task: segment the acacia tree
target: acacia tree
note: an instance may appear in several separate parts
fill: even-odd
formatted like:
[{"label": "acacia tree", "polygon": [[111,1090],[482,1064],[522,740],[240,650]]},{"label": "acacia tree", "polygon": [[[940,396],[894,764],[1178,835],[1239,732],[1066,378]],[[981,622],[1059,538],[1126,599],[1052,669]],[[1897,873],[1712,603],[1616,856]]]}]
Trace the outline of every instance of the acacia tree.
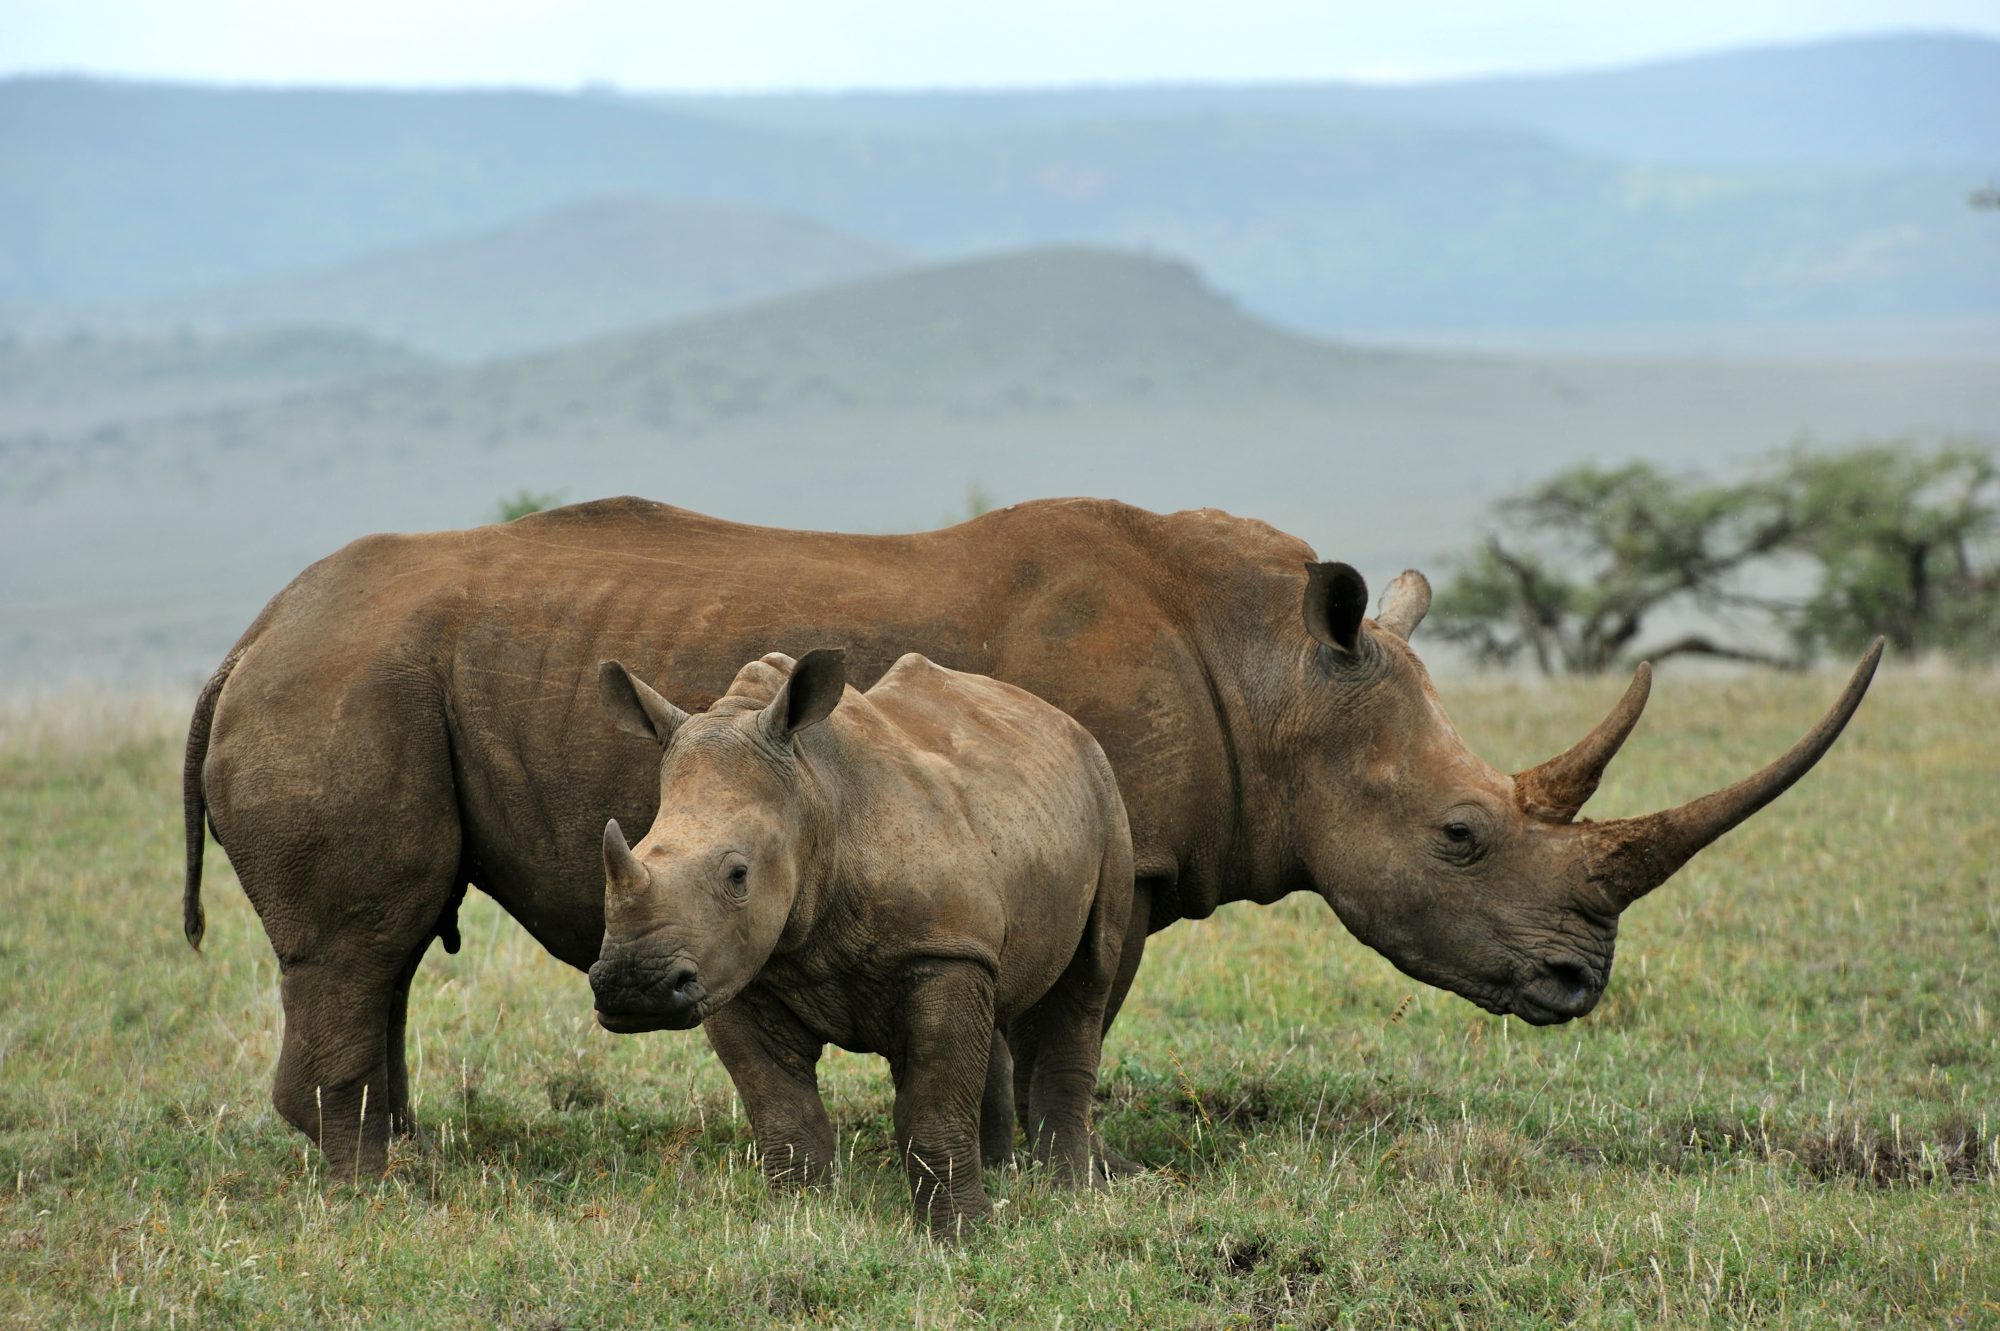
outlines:
[{"label": "acacia tree", "polygon": [[[1714,487],[1676,479],[1641,461],[1616,468],[1576,467],[1496,506],[1500,525],[1477,551],[1453,570],[1433,612],[1443,636],[1469,646],[1480,660],[1502,664],[1527,654],[1544,673],[1601,671],[1615,665],[1641,634],[1647,617],[1678,601],[1708,608],[1762,604],[1735,587],[1735,575],[1747,564],[1781,547],[1791,534],[1791,518],[1779,494],[1763,482]],[[1648,653],[1654,658],[1691,652],[1778,664],[1765,653],[1691,634]]]},{"label": "acacia tree", "polygon": [[1986,654],[2000,646],[2000,467],[1990,451],[1964,445],[1926,453],[1899,444],[1876,444],[1829,455],[1795,451],[1780,469],[1780,483],[1792,520],[1788,546],[1816,561],[1821,572],[1817,589],[1785,616],[1801,652],[1850,648],[1879,633],[1903,653],[1925,649]]},{"label": "acacia tree", "polygon": [[[1991,451],[1967,445],[1927,452],[1903,443],[1874,443],[1832,453],[1796,449],[1741,485],[1711,485],[1670,477],[1647,464],[1573,469],[1497,505],[1495,532],[1452,571],[1434,610],[1442,635],[1465,644],[1483,661],[1505,663],[1526,655],[1545,672],[1590,672],[1610,668],[1630,654],[1658,659],[1690,652],[1775,665],[1797,665],[1824,649],[1853,650],[1880,632],[1901,652],[1929,649],[1988,655],[2000,649],[2000,463]],[[1706,613],[1751,610],[1790,635],[1797,654],[1787,659],[1697,633],[1635,651],[1647,618],[1668,607]],[[1809,591],[1783,600],[1748,590],[1780,559],[1803,560],[1813,574]]]}]

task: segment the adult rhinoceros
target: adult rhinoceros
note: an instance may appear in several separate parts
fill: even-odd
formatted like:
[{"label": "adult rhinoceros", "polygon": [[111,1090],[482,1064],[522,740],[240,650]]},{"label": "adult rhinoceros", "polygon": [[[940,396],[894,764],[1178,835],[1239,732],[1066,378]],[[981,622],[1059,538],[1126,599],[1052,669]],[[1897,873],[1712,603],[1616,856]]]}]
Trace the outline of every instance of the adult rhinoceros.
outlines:
[{"label": "adult rhinoceros", "polygon": [[555,956],[582,970],[596,960],[604,934],[602,828],[653,821],[659,750],[607,726],[597,706],[598,663],[621,658],[693,711],[724,690],[744,659],[843,645],[853,678],[869,682],[906,651],[1025,687],[1084,722],[1111,760],[1130,813],[1137,883],[1112,1012],[1127,990],[1148,933],[1231,902],[1318,891],[1353,933],[1412,976],[1541,1025],[1588,1013],[1608,980],[1619,911],[1800,778],[1833,742],[1863,696],[1881,650],[1876,644],[1826,718],[1768,769],[1668,812],[1598,824],[1572,821],[1639,715],[1649,683],[1643,666],[1617,708],[1573,749],[1510,778],[1466,749],[1406,640],[1429,604],[1421,574],[1397,578],[1370,624],[1363,578],[1268,525],[1210,510],[1161,515],[1094,499],[1023,503],[935,533],[861,536],[754,528],[630,498],[586,503],[472,531],[364,537],[308,569],[266,607],[200,693],[185,762],[186,932],[199,945],[203,809],[260,916],[280,962],[285,1025],[273,1101],[341,1172],[380,1170],[390,1131],[411,1125],[403,1036],[409,983],[434,937],[456,948],[456,911],[468,884],[491,894]]}]

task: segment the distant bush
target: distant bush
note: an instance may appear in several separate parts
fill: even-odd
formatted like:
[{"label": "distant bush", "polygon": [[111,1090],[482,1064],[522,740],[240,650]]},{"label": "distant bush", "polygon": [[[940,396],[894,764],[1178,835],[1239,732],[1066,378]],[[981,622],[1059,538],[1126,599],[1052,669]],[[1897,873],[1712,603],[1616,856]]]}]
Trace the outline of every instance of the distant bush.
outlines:
[{"label": "distant bush", "polygon": [[[1583,466],[1497,504],[1499,529],[1456,567],[1439,596],[1435,614],[1442,636],[1469,646],[1482,662],[1504,664],[1526,655],[1544,672],[1590,673],[1613,667],[1639,637],[1648,616],[1677,601],[1715,606],[1739,600],[1731,581],[1746,564],[1779,548],[1789,530],[1769,491],[1760,485],[1700,486],[1672,478],[1643,462],[1612,469]],[[1758,656],[1751,651],[1710,644],[1719,654]]]},{"label": "distant bush", "polygon": [[[1725,485],[1669,476],[1648,464],[1574,468],[1496,505],[1496,525],[1481,547],[1456,563],[1439,595],[1435,615],[1440,633],[1490,664],[1529,658],[1544,672],[1600,672],[1635,656],[1707,655],[1777,665],[1800,665],[1823,650],[1851,650],[1880,632],[1900,651],[1939,650],[1985,656],[2000,648],[2000,467],[1989,450],[1962,445],[1928,452],[1892,441],[1829,453],[1795,449],[1746,481]],[[1787,656],[1701,632],[1639,648],[1647,619],[1671,608],[1757,621],[1792,648]],[[1786,598],[1759,592],[1779,564],[1802,561],[1812,574],[1810,591]]]},{"label": "distant bush", "polygon": [[1993,453],[1966,446],[1925,454],[1888,443],[1823,456],[1797,451],[1780,472],[1792,530],[1787,547],[1810,557],[1820,569],[1817,591],[1785,613],[1785,625],[1802,652],[1851,649],[1879,632],[1901,651],[1932,649],[1963,655],[1991,655],[2000,644],[2000,470]]},{"label": "distant bush", "polygon": [[996,505],[995,499],[980,482],[975,481],[968,486],[964,496],[962,507],[955,511],[946,513],[938,522],[939,527],[953,526],[977,517],[993,509]]},{"label": "distant bush", "polygon": [[523,489],[508,497],[503,497],[497,504],[497,521],[509,522],[559,504],[563,497],[562,492],[541,492]]}]

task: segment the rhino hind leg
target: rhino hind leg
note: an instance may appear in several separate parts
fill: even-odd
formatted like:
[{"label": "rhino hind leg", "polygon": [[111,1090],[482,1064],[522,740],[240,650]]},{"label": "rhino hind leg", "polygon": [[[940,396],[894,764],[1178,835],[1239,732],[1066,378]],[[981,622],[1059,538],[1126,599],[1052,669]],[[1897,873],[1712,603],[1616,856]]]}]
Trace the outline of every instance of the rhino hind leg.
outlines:
[{"label": "rhino hind leg", "polygon": [[391,1134],[412,1137],[428,1151],[430,1144],[423,1134],[415,1118],[405,1046],[409,990],[431,940],[427,938],[410,955],[391,992],[385,1044],[385,1057]]},{"label": "rhino hind leg", "polygon": [[356,1181],[383,1174],[395,1117],[387,1048],[394,976],[379,975],[375,984],[364,982],[350,963],[338,961],[290,966],[280,980],[286,1026],[272,1099],[281,1115],[320,1147],[334,1181]]},{"label": "rhino hind leg", "polygon": [[830,1175],[836,1152],[836,1137],[817,1084],[817,1064],[824,1047],[780,1003],[764,1002],[752,988],[707,1018],[701,1026],[736,1088],[750,1122],[764,1173],[773,1186],[809,1186],[823,1183]]},{"label": "rhino hind leg", "polygon": [[[253,708],[237,718],[225,691],[203,775],[211,820],[280,962],[284,1029],[272,1100],[282,1117],[321,1147],[331,1179],[350,1181],[383,1174],[391,1136],[412,1130],[410,1082],[403,1049],[409,985],[463,879],[460,870],[460,832],[447,752],[442,737],[406,723],[387,697],[348,697],[351,725],[328,731],[288,718],[284,726]],[[369,736],[395,734],[401,743],[380,749]],[[231,680],[231,688],[250,679],[246,665]]]},{"label": "rhino hind leg", "polygon": [[901,1001],[897,1047],[889,1059],[895,1087],[893,1118],[896,1141],[910,1186],[916,1222],[936,1239],[952,1243],[963,1239],[991,1216],[993,1207],[984,1190],[980,1156],[980,1113],[991,1057],[994,988],[991,973],[973,963],[953,961],[926,964],[913,975]]},{"label": "rhino hind leg", "polygon": [[[280,957],[284,1031],[272,1099],[282,1117],[318,1144],[334,1181],[379,1177],[386,1170],[388,1144],[393,1137],[416,1132],[404,1045],[409,987],[435,933],[436,905],[451,891],[448,870],[430,885],[374,893],[362,904],[345,881],[332,877],[331,856],[318,862],[303,891],[292,880],[282,894],[273,893],[256,857],[244,856],[240,872]],[[347,923],[356,908],[369,911],[371,928]]]}]

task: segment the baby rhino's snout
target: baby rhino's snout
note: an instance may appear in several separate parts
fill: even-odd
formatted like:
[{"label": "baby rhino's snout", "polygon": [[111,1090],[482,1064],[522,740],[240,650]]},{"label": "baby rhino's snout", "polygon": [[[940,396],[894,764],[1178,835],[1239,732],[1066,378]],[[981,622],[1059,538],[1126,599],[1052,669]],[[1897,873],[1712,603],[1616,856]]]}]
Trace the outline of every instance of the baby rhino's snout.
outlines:
[{"label": "baby rhino's snout", "polygon": [[611,957],[602,957],[590,967],[589,976],[595,998],[596,1017],[600,1025],[615,1033],[633,1033],[662,1029],[687,1029],[699,1023],[701,1001],[707,996],[693,965],[683,957],[658,965]]}]

